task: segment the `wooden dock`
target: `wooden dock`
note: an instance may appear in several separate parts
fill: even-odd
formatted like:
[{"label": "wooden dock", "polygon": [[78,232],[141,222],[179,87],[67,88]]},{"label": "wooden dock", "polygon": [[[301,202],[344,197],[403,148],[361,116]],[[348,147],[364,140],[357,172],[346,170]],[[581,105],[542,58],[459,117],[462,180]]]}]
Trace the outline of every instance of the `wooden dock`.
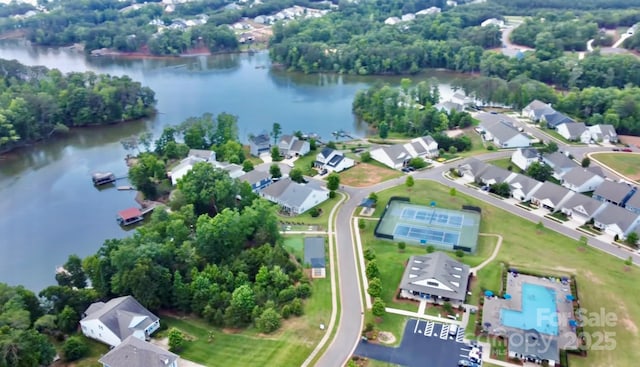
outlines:
[{"label": "wooden dock", "polygon": [[119,186],[118,185],[117,190],[121,191],[134,190],[136,189],[132,186],[128,186],[128,185],[126,186]]}]

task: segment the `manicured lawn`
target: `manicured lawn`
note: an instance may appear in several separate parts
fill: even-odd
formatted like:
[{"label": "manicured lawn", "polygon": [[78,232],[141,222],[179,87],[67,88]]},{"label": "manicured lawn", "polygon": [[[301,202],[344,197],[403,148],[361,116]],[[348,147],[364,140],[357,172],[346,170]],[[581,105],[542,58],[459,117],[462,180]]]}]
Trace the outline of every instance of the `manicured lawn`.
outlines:
[{"label": "manicured lawn", "polygon": [[298,158],[294,163],[294,168],[300,168],[305,176],[314,176],[319,173],[312,167],[313,163],[316,159],[316,155],[318,152],[318,150],[309,152],[307,155]]},{"label": "manicured lawn", "polygon": [[[324,332],[318,327],[321,323],[328,325],[331,312],[331,296],[329,272],[327,268],[327,278],[312,281],[313,293],[311,298],[305,302],[305,315],[299,318],[292,318],[283,322],[283,327],[276,333],[269,335],[261,335],[253,328],[239,332],[228,332],[208,325],[205,321],[194,318],[179,319],[175,317],[163,316],[161,322],[170,327],[176,327],[194,339],[185,344],[184,350],[180,354],[183,358],[209,366],[220,366],[222,360],[225,366],[298,366],[305,360],[320,340]],[[208,342],[208,336],[211,331],[215,334],[212,342]]]},{"label": "manicured lawn", "polygon": [[522,170],[512,162],[510,158],[502,158],[504,159],[499,159],[486,162],[505,169],[509,169],[509,167],[511,167],[511,171],[518,173],[520,173]]},{"label": "manicured lawn", "polygon": [[[452,198],[449,194],[449,188],[433,182],[417,180],[410,194],[413,203],[427,204],[435,200],[440,207],[457,209],[464,204],[479,206],[482,210],[481,232],[502,234],[504,240],[502,248],[495,261],[478,273],[480,286],[489,289],[497,289],[500,285],[499,273],[502,263],[533,270],[575,274],[579,291],[581,307],[590,312],[599,312],[614,313],[618,318],[614,326],[587,326],[584,331],[592,337],[603,336],[605,331],[615,333],[616,350],[597,350],[591,347],[587,358],[570,356],[571,367],[592,366],[633,366],[640,357],[640,348],[636,347],[640,323],[640,304],[637,294],[637,285],[640,269],[625,266],[623,261],[589,247],[580,250],[577,240],[571,239],[545,228],[538,232],[535,223],[527,221],[517,216],[460,193]],[[407,195],[407,187],[401,186],[378,193],[380,206],[375,214],[380,215],[389,197]],[[474,295],[479,294],[474,289]]]},{"label": "manicured lawn", "polygon": [[596,159],[613,170],[632,179],[636,180],[640,179],[640,154],[626,153],[599,153],[591,155]]},{"label": "manicured lawn", "polygon": [[386,313],[380,320],[376,320],[369,310],[365,316],[365,327],[368,322],[373,322],[377,330],[391,332],[396,338],[395,342],[387,345],[396,346],[400,344],[406,323],[408,319],[407,317],[400,315]]},{"label": "manicured lawn", "polygon": [[256,166],[263,163],[262,159],[255,157],[250,154],[250,146],[246,145],[242,147],[246,158],[247,159],[249,160]]},{"label": "manicured lawn", "polygon": [[464,135],[470,138],[472,143],[472,147],[470,151],[459,152],[458,155],[462,157],[466,157],[474,155],[480,152],[485,152],[487,150],[481,137],[473,128],[469,128],[464,131]]},{"label": "manicured lawn", "polygon": [[290,235],[285,235],[283,244],[287,251],[291,253],[298,259],[303,259],[304,253],[304,235],[292,234]]},{"label": "manicured lawn", "polygon": [[385,167],[383,167],[369,163],[360,163],[353,167],[340,173],[341,183],[349,186],[360,187],[366,187],[401,176],[402,172]]}]

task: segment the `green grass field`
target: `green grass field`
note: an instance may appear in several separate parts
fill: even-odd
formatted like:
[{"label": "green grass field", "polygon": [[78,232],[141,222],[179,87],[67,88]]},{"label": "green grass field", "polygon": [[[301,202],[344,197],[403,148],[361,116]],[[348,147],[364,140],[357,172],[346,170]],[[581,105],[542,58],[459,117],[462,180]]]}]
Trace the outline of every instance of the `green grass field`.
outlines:
[{"label": "green grass field", "polygon": [[596,159],[613,170],[637,181],[640,176],[640,154],[624,153],[598,153],[591,156]]},{"label": "green grass field", "polygon": [[511,167],[511,171],[518,173],[522,173],[522,170],[512,162],[510,158],[501,158],[503,159],[499,159],[486,162],[505,169],[509,169],[509,167]]},{"label": "green grass field", "polygon": [[[183,358],[208,366],[220,366],[222,360],[225,366],[233,367],[256,366],[298,366],[306,359],[322,337],[324,333],[319,327],[321,323],[328,325],[331,312],[331,294],[329,272],[327,268],[327,278],[312,281],[313,293],[311,298],[305,302],[305,315],[298,318],[292,318],[283,322],[282,328],[274,334],[266,335],[259,334],[256,330],[251,328],[238,332],[231,332],[212,327],[204,321],[196,318],[180,318],[163,316],[161,322],[170,327],[176,327],[194,339],[185,343],[184,350],[179,354]],[[211,331],[215,334],[212,342],[208,342],[208,336]]]},{"label": "green grass field", "polygon": [[314,176],[319,173],[314,169],[312,167],[313,162],[316,160],[316,155],[318,152],[318,150],[309,152],[307,155],[298,158],[294,163],[294,168],[300,168],[305,176]]},{"label": "green grass field", "polygon": [[640,273],[638,268],[625,266],[623,260],[615,258],[590,247],[581,248],[576,240],[568,238],[548,229],[536,230],[536,225],[517,216],[460,193],[453,197],[449,195],[449,188],[433,182],[416,180],[416,185],[408,192],[406,187],[400,186],[378,193],[380,204],[375,214],[379,216],[390,196],[411,196],[413,203],[428,204],[432,201],[436,201],[438,206],[455,209],[465,204],[478,206],[482,208],[481,232],[501,234],[504,238],[502,248],[495,261],[480,271],[478,288],[496,289],[500,283],[499,275],[503,263],[512,266],[541,271],[568,273],[575,274],[579,290],[581,306],[589,312],[602,312],[615,314],[617,318],[614,326],[601,325],[594,322],[585,328],[585,332],[595,343],[597,338],[614,333],[615,347],[610,350],[604,350],[603,344],[590,346],[588,358],[583,358],[574,356],[570,357],[571,367],[592,366],[632,366],[640,357],[640,348],[636,347],[640,321],[640,299],[636,290]]}]

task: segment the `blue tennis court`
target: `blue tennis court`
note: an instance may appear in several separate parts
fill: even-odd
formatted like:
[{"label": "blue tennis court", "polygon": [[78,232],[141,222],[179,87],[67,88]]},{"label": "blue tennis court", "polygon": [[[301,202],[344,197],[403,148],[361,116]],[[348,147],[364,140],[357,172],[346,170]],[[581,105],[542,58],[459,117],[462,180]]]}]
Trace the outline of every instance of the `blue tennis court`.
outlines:
[{"label": "blue tennis court", "polygon": [[399,237],[420,241],[421,243],[434,244],[440,244],[450,246],[454,246],[458,244],[460,234],[452,232],[436,229],[398,224],[394,230],[394,238],[401,238]]},{"label": "blue tennis court", "polygon": [[451,214],[432,209],[424,210],[409,208],[404,208],[400,216],[403,219],[432,224],[457,228],[461,227],[463,223],[463,215]]}]

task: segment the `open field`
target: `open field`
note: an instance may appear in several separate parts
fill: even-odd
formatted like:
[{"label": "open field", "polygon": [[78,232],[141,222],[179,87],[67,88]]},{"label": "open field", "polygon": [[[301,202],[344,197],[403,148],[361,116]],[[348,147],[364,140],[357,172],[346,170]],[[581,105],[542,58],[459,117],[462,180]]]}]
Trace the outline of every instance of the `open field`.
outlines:
[{"label": "open field", "polygon": [[512,172],[520,173],[523,171],[522,170],[512,162],[510,157],[506,158],[505,158],[494,160],[493,160],[486,162],[505,169],[509,169],[510,166]]},{"label": "open field", "polygon": [[592,366],[632,366],[640,357],[640,350],[636,347],[640,322],[640,304],[637,291],[637,284],[640,273],[638,268],[625,266],[623,261],[603,253],[590,247],[581,247],[578,242],[547,229],[537,230],[536,225],[517,216],[460,193],[453,197],[449,196],[449,188],[433,182],[417,180],[415,186],[408,193],[406,187],[401,186],[378,193],[380,205],[375,213],[379,216],[390,196],[410,195],[413,203],[427,204],[435,200],[440,207],[458,209],[462,205],[474,205],[482,208],[481,233],[500,233],[504,238],[503,246],[495,261],[479,272],[479,281],[482,287],[491,289],[500,285],[499,275],[502,263],[512,266],[541,271],[570,273],[575,274],[578,286],[581,305],[587,312],[602,313],[615,315],[616,321],[608,326],[601,320],[597,320],[595,314],[590,317],[591,321],[585,328],[585,334],[588,342],[589,354],[587,358],[570,356],[571,367]]},{"label": "open field", "polygon": [[368,163],[360,163],[355,166],[347,170],[340,173],[341,184],[357,187],[366,187],[401,176],[402,172]]},{"label": "open field", "polygon": [[[313,294],[311,298],[305,301],[304,316],[283,321],[283,325],[281,329],[273,334],[267,335],[260,334],[253,328],[237,332],[219,329],[211,326],[203,320],[190,317],[182,318],[170,316],[163,316],[161,322],[170,327],[176,327],[193,339],[185,343],[184,349],[180,354],[183,358],[209,366],[219,366],[222,360],[225,366],[298,366],[305,360],[318,343],[324,333],[319,327],[320,323],[328,324],[331,311],[331,297],[329,268],[327,271],[327,278],[312,281]],[[213,341],[209,342],[209,335],[212,331],[214,335]]]},{"label": "open field", "polygon": [[625,152],[615,153],[600,153],[592,154],[592,157],[613,170],[631,179],[638,181],[640,180],[640,154],[639,154]]},{"label": "open field", "polygon": [[312,167],[313,163],[316,159],[316,155],[318,151],[311,151],[307,155],[297,158],[294,163],[294,168],[298,168],[302,170],[303,174],[304,175],[313,177],[319,173]]}]

